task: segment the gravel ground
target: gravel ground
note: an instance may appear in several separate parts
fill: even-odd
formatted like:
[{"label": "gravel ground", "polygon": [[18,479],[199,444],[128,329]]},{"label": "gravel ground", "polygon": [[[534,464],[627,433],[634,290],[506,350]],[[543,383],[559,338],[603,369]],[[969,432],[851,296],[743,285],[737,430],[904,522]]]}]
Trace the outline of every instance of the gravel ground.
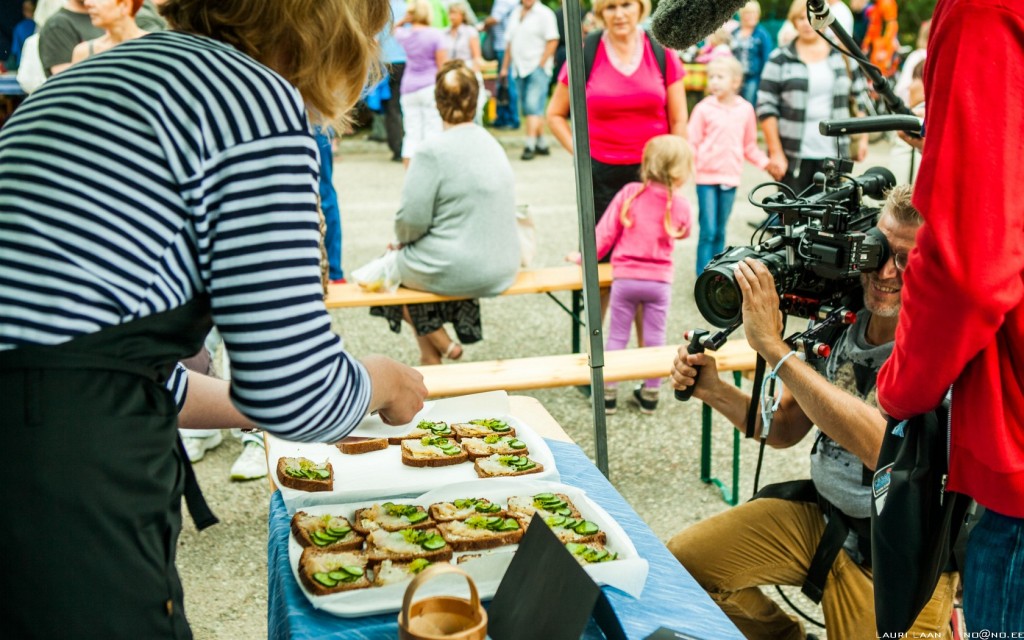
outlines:
[{"label": "gravel ground", "polygon": [[[225,437],[223,444],[194,466],[201,484],[221,523],[199,534],[187,517],[178,552],[178,563],[185,589],[188,616],[197,639],[259,638],[266,637],[266,542],[268,497],[266,481],[230,482],[228,469],[241,449],[237,438]],[[628,399],[632,385],[620,385],[619,412],[607,420],[611,481],[663,541],[685,527],[728,508],[719,489],[699,480],[700,424],[699,403],[676,403],[667,384],[662,387],[660,406],[655,416],[642,415]],[[347,273],[381,253],[389,239],[403,179],[402,165],[390,162],[384,145],[351,138],[342,141],[334,172],[343,218],[343,264]],[[519,161],[518,137],[502,134],[516,177],[517,204],[528,205],[539,235],[535,267],[562,265],[565,254],[578,248],[578,233],[573,168],[570,156],[560,149],[529,162]],[[515,296],[481,301],[486,339],[465,349],[464,361],[569,353],[568,318],[544,296]],[[384,319],[370,317],[365,309],[332,311],[334,329],[344,337],[348,351],[358,356],[379,352],[411,364],[418,363],[418,351],[407,327],[400,336],[390,332]],[[525,393],[537,398],[592,459],[595,451],[591,402],[572,387]],[[707,326],[696,310],[692,296],[697,232],[677,244],[675,294],[669,318],[668,339],[679,341],[685,329]],[[761,484],[808,476],[809,440],[785,451],[766,451]],[[728,482],[731,469],[731,426],[716,415],[712,472]],[[747,223],[763,218],[743,197],[737,201],[728,229],[727,244],[747,243],[751,230]],[[750,496],[758,451],[754,441],[741,442],[740,500]],[[901,180],[907,173],[884,142],[874,145],[868,162],[855,173],[875,164],[890,165]],[[766,177],[748,165],[740,190],[743,194]],[[804,610],[820,620],[820,610],[799,596],[798,589],[789,589]],[[696,217],[696,199],[690,186],[690,199]],[[559,294],[568,305],[569,294]]]}]

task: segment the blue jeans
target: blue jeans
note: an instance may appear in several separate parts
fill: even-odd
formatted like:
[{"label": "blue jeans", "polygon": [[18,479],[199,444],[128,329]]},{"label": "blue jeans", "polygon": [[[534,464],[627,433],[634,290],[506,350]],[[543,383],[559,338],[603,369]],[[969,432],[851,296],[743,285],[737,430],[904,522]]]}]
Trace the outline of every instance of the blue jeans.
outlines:
[{"label": "blue jeans", "polygon": [[319,191],[321,206],[325,219],[325,243],[329,266],[329,279],[336,280],[345,278],[341,264],[342,248],[342,232],[337,194],[332,182],[333,172],[333,157],[331,145],[331,137],[334,133],[328,129],[322,129],[318,126],[315,130],[314,134],[320,154],[320,170]]},{"label": "blue jeans", "polygon": [[741,96],[747,101],[756,107],[760,79],[757,77],[749,76],[745,76],[741,88]]},{"label": "blue jeans", "polygon": [[701,274],[713,256],[724,251],[726,225],[733,206],[737,188],[718,185],[696,185],[699,211],[699,236],[697,252],[696,273]]},{"label": "blue jeans", "polygon": [[1024,632],[1024,519],[1004,516],[987,509],[983,516],[971,532],[968,544],[963,588],[965,621],[969,632]]},{"label": "blue jeans", "polygon": [[550,81],[550,77],[543,68],[538,67],[525,77],[516,77],[517,90],[519,94],[521,111],[523,116],[544,116]]},{"label": "blue jeans", "polygon": [[[493,126],[514,128],[516,129],[520,127],[518,94],[516,84],[512,77],[511,72],[508,77],[509,104],[504,106],[498,105],[496,116]],[[499,70],[502,67],[505,51],[496,51],[496,59]]]}]

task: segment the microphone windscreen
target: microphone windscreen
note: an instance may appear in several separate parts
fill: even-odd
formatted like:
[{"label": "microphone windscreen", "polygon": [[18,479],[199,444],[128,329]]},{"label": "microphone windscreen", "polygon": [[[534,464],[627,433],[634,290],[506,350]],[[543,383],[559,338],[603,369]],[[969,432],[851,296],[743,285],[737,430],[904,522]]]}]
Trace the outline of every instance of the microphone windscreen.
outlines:
[{"label": "microphone windscreen", "polygon": [[667,48],[682,50],[696,44],[721,27],[745,4],[747,0],[662,0],[652,17],[651,32],[657,41]]}]

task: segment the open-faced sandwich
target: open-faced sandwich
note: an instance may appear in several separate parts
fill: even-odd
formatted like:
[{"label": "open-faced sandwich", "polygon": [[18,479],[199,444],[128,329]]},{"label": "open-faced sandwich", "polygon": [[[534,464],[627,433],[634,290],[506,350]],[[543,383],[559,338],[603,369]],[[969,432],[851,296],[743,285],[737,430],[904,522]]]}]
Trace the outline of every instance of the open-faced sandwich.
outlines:
[{"label": "open-faced sandwich", "polygon": [[412,505],[397,504],[390,502],[375,504],[370,507],[355,510],[353,527],[359,532],[365,535],[376,530],[394,531],[410,528],[426,528],[436,525],[424,507]]},{"label": "open-faced sandwich", "polygon": [[493,454],[493,455],[476,459],[473,463],[478,476],[482,478],[516,476],[543,472],[543,465],[525,456]]},{"label": "open-faced sandwich", "polygon": [[291,530],[297,542],[304,547],[315,547],[333,551],[340,551],[361,549],[363,541],[363,537],[353,529],[348,520],[344,517],[330,514],[316,515],[309,514],[303,511],[297,511],[291,521]]},{"label": "open-faced sandwich", "polygon": [[373,531],[367,537],[366,552],[371,562],[376,562],[385,560],[402,561],[410,561],[421,558],[433,561],[446,561],[451,559],[453,553],[451,548],[435,527],[430,529],[407,529],[391,532],[380,530]]},{"label": "open-faced sandwich", "polygon": [[459,440],[471,460],[496,454],[509,455],[528,455],[529,451],[525,443],[513,436],[488,435],[481,438],[473,437],[465,437]]},{"label": "open-faced sandwich", "polygon": [[607,550],[603,544],[598,543],[584,544],[573,542],[567,542],[565,547],[581,565],[591,564],[612,561],[618,559],[618,554]]},{"label": "open-faced sandwich", "polygon": [[542,493],[531,496],[509,496],[508,501],[508,514],[528,520],[538,512],[543,519],[554,515],[567,517],[580,518],[580,513],[565,494]]},{"label": "open-faced sandwich", "polygon": [[354,455],[387,449],[389,442],[388,438],[376,438],[357,436],[349,436],[334,444],[342,454]]},{"label": "open-faced sandwich", "polygon": [[418,423],[417,426],[407,433],[402,435],[389,436],[388,439],[391,444],[401,444],[402,440],[413,439],[419,439],[425,436],[435,437],[439,436],[446,437],[453,437],[454,433],[451,428],[446,422],[440,421],[431,421],[423,420]]},{"label": "open-faced sandwich", "polygon": [[490,435],[495,435],[516,436],[515,429],[507,423],[501,420],[493,418],[487,418],[485,419],[477,419],[471,420],[465,423],[456,423],[451,426],[458,438],[481,438]]},{"label": "open-faced sandwich", "polygon": [[562,516],[549,516],[543,520],[562,543],[572,542],[585,544],[594,543],[604,544],[606,540],[606,533],[601,531],[598,525],[590,521]]},{"label": "open-faced sandwich", "polygon": [[440,436],[424,436],[420,439],[408,439],[401,442],[402,455],[401,459],[403,464],[415,467],[438,467],[459,464],[468,460],[468,456],[465,451],[455,440]]},{"label": "open-faced sandwich", "polygon": [[442,522],[465,519],[475,515],[504,516],[505,510],[498,504],[482,498],[463,498],[448,502],[437,503],[430,505],[429,511],[434,520]]},{"label": "open-faced sandwich", "polygon": [[422,571],[433,563],[429,560],[423,558],[419,558],[408,562],[398,562],[390,560],[384,560],[380,564],[376,565],[373,572],[374,576],[373,583],[374,586],[383,586],[398,583],[409,580],[414,576]]},{"label": "open-faced sandwich", "polygon": [[519,521],[514,518],[505,518],[497,516],[476,515],[461,521],[442,522],[438,526],[441,534],[455,551],[481,550],[509,544],[517,544],[525,532]]},{"label": "open-faced sandwich", "polygon": [[283,486],[308,492],[327,491],[333,491],[333,466],[327,461],[318,464],[304,457],[283,457],[278,460],[277,473],[279,483]]},{"label": "open-faced sandwich", "polygon": [[367,560],[365,553],[352,551],[328,551],[310,547],[304,549],[299,561],[298,571],[301,582],[312,595],[326,595],[371,586],[366,574]]}]

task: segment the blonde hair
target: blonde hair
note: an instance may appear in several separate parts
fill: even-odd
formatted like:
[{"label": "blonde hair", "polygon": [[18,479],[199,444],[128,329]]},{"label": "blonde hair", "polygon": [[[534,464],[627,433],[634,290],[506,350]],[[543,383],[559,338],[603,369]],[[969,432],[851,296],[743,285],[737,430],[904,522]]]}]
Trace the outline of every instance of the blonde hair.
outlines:
[{"label": "blonde hair", "polygon": [[431,25],[432,15],[432,9],[430,3],[426,0],[415,0],[408,5],[408,14],[414,24],[427,25]]},{"label": "blonde hair", "polygon": [[391,18],[389,4],[376,0],[208,0],[166,0],[159,10],[173,29],[205,36],[227,43],[279,73],[300,91],[314,121],[340,120],[357,101],[364,85],[374,86],[382,74],[377,36]]},{"label": "blonde hair", "polygon": [[479,90],[479,86],[475,73],[467,67],[462,59],[448,60],[436,75],[435,89],[434,93],[437,107],[443,121],[449,124],[460,124],[472,121],[476,114]]},{"label": "blonde hair", "polygon": [[[594,0],[592,6],[592,12],[598,23],[604,26],[603,20],[600,15],[606,7],[613,1],[611,0]],[[626,0],[629,2],[634,2],[639,4],[641,9],[639,19],[642,22],[651,12],[651,0]]]},{"label": "blonde hair", "polygon": [[807,0],[793,0],[787,14],[787,21],[794,22],[797,17],[802,15],[806,15]]},{"label": "blonde hair", "polygon": [[620,212],[620,220],[624,227],[632,228],[633,222],[629,215],[629,210],[634,200],[653,182],[665,186],[667,190],[666,208],[663,223],[666,233],[673,238],[681,238],[687,236],[688,228],[675,229],[672,224],[671,213],[675,184],[687,181],[693,171],[693,154],[689,143],[680,136],[665,134],[656,136],[648,141],[644,148],[640,174],[644,186],[625,201]]},{"label": "blonde hair", "polygon": [[755,0],[751,0],[738,10],[740,14],[751,12],[755,12],[759,17],[761,14],[761,8],[759,3]]},{"label": "blonde hair", "polygon": [[730,45],[732,41],[732,37],[728,30],[724,28],[720,28],[708,36],[708,42],[713,45]]},{"label": "blonde hair", "polygon": [[883,207],[883,215],[888,214],[897,222],[904,225],[919,226],[923,224],[924,220],[922,216],[912,203],[913,185],[907,184],[902,184],[893,187],[887,192]]},{"label": "blonde hair", "polygon": [[744,70],[742,65],[734,56],[720,56],[707,63],[706,72],[708,75],[718,68],[726,71],[735,79],[742,81],[744,76]]}]

